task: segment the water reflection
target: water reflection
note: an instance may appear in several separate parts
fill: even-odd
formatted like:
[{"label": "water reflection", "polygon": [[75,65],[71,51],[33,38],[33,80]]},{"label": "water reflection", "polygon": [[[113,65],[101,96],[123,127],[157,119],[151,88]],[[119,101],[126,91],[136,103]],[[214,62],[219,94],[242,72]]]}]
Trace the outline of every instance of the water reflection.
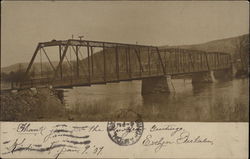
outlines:
[{"label": "water reflection", "polygon": [[169,94],[163,94],[141,95],[141,81],[123,82],[104,85],[100,85],[88,87],[81,87],[75,88],[67,93],[66,94],[66,100],[74,120],[104,121],[111,120],[115,112],[121,109],[130,109],[140,114],[144,121],[248,121],[248,96],[249,98],[248,89],[248,79],[240,79],[231,81],[206,84],[198,84],[192,85],[191,80],[175,79],[173,82],[173,88],[171,88],[173,93]]}]

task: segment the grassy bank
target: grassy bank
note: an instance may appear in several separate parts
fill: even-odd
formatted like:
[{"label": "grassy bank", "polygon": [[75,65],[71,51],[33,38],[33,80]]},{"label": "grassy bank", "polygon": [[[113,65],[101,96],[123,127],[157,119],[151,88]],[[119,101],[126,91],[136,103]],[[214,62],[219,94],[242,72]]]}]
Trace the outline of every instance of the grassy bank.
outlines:
[{"label": "grassy bank", "polygon": [[29,120],[27,121],[49,120],[59,120],[64,117],[65,113],[64,105],[61,102],[57,97],[56,92],[53,90],[45,88],[41,89],[33,90],[24,90],[16,92],[13,92],[1,93],[0,99],[1,103],[1,121],[22,121]]}]

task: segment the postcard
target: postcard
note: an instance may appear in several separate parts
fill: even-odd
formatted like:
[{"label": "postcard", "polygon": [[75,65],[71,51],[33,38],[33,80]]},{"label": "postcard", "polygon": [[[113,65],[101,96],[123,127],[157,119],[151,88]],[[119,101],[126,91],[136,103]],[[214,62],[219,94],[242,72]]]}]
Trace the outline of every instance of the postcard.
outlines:
[{"label": "postcard", "polygon": [[2,1],[1,6],[1,93],[0,158],[214,158],[248,158],[249,109],[249,4],[245,1],[89,1]]}]

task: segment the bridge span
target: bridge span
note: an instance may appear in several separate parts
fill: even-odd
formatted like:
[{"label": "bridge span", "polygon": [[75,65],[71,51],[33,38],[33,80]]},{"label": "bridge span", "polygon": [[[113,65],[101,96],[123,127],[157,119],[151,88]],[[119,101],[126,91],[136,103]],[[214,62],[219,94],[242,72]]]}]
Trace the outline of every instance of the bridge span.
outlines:
[{"label": "bridge span", "polygon": [[[54,40],[47,42],[42,42],[38,44],[26,71],[25,76],[22,80],[13,85],[13,89],[23,89],[35,87],[46,87],[51,86],[57,88],[70,88],[76,86],[90,86],[94,84],[104,84],[114,82],[137,80],[142,80],[142,93],[163,92],[168,91],[168,81],[172,76],[185,75],[192,75],[193,81],[196,82],[212,82],[215,80],[217,72],[231,72],[232,63],[230,54],[218,52],[205,52],[201,51],[176,48],[162,48],[154,46],[129,44],[97,41],[70,39],[68,40]],[[57,60],[50,58],[52,57],[57,57]],[[46,62],[42,61],[46,58]],[[159,86],[161,88],[154,89]]]}]

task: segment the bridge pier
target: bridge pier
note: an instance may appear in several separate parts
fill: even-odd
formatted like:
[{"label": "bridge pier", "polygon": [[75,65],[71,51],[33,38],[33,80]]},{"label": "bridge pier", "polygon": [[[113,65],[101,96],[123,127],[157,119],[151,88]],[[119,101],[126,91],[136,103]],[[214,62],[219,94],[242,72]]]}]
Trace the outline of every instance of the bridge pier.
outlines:
[{"label": "bridge pier", "polygon": [[209,72],[205,72],[193,73],[192,76],[192,81],[193,85],[195,83],[212,83],[216,81],[214,74],[214,71],[207,71]]},{"label": "bridge pier", "polygon": [[164,76],[160,77],[156,77],[148,78],[142,80],[141,94],[143,95],[147,94],[151,94],[166,93],[170,93],[171,91],[170,92],[171,82],[170,84],[171,80],[171,76]]},{"label": "bridge pier", "polygon": [[64,90],[62,89],[53,89],[54,92],[57,97],[61,102],[63,105],[65,103],[64,96]]},{"label": "bridge pier", "polygon": [[233,73],[234,70],[230,68],[229,69],[219,70],[215,71],[214,74],[215,78],[222,81],[231,80],[234,76],[234,71]]}]

